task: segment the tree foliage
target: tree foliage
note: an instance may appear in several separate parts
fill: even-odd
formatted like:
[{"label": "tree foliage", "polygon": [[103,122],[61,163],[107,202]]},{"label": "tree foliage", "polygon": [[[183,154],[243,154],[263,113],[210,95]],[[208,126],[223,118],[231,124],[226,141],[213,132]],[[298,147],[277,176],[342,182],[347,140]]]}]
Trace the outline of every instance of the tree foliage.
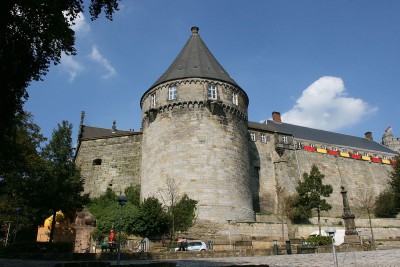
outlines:
[{"label": "tree foliage", "polygon": [[[28,98],[27,88],[31,82],[41,80],[47,74],[52,63],[58,64],[63,53],[70,55],[76,54],[75,46],[75,34],[72,28],[78,15],[84,11],[83,0],[65,0],[59,1],[37,0],[3,0],[0,5],[0,74],[1,93],[0,104],[0,143],[1,147],[14,138],[16,132],[13,126],[19,116],[23,114],[23,104]],[[108,19],[112,19],[112,15],[118,8],[118,0],[91,0],[89,10],[92,20],[97,19],[103,10]]]},{"label": "tree foliage", "polygon": [[400,156],[396,156],[395,160],[396,162],[397,163],[393,165],[393,169],[391,173],[390,174],[390,178],[389,185],[394,195],[393,197],[394,197],[395,208],[398,214],[400,211]]},{"label": "tree foliage", "polygon": [[38,194],[33,193],[34,199],[38,201],[39,206],[52,211],[53,217],[53,223],[50,235],[50,243],[52,240],[52,236],[55,224],[56,211],[62,210],[64,214],[72,216],[88,202],[89,198],[88,194],[82,194],[83,190],[84,181],[81,176],[80,171],[76,166],[73,160],[72,133],[72,125],[66,121],[63,121],[62,124],[58,124],[58,128],[54,130],[50,142],[42,149],[42,156],[45,161],[45,165],[42,171],[42,175],[40,175],[32,182],[36,183],[36,188],[41,186],[46,190],[37,190]]},{"label": "tree foliage", "polygon": [[303,179],[296,188],[297,194],[295,197],[294,202],[295,212],[293,217],[295,221],[300,221],[306,218],[311,218],[313,208],[317,211],[319,221],[320,217],[320,211],[327,211],[331,209],[331,205],[327,202],[325,198],[330,196],[333,191],[332,185],[323,185],[323,179],[325,175],[321,173],[316,165],[313,165],[311,169],[310,174],[306,173],[303,174]]},{"label": "tree foliage", "polygon": [[391,188],[387,188],[387,189],[380,193],[377,198],[376,201],[375,206],[374,213],[376,217],[385,218],[395,218],[398,212],[397,213],[396,202],[396,198],[395,194]]},{"label": "tree foliage", "polygon": [[37,150],[45,138],[41,135],[39,126],[34,123],[31,114],[27,113],[18,116],[17,123],[13,126],[16,134],[12,140],[0,148],[0,222],[2,226],[5,221],[13,221],[14,223],[11,230],[15,229],[15,222],[17,217],[16,208],[22,208],[22,212],[19,217],[19,231],[24,233],[17,236],[20,239],[33,240],[36,236],[34,233],[42,217],[37,207],[32,206],[32,201],[26,193],[30,185],[29,183],[30,179],[39,173],[43,162]]}]

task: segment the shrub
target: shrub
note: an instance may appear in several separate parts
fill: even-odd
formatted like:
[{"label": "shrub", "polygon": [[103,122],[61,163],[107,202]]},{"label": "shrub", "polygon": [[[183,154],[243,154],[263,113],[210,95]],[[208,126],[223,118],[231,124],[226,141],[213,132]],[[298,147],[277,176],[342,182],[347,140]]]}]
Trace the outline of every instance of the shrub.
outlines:
[{"label": "shrub", "polygon": [[327,236],[311,236],[306,239],[306,241],[307,243],[313,246],[326,246],[332,244],[332,240],[331,237]]}]

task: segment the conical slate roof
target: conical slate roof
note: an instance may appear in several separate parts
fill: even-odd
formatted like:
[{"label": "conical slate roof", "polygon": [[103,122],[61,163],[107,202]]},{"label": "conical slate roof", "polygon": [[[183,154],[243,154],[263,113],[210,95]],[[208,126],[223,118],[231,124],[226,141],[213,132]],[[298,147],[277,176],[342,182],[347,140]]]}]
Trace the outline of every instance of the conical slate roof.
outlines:
[{"label": "conical slate roof", "polygon": [[162,83],[173,80],[187,78],[206,78],[226,82],[234,85],[240,88],[240,86],[235,82],[218,62],[209,50],[198,33],[199,27],[192,27],[191,29],[192,33],[189,39],[175,60],[167,70],[151,87],[152,88]]}]

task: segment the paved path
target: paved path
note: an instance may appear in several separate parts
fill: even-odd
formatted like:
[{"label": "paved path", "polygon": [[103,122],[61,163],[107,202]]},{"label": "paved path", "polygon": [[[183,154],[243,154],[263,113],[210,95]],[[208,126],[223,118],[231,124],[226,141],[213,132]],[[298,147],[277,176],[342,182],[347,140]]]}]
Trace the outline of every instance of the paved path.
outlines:
[{"label": "paved path", "polygon": [[[317,254],[302,254],[254,257],[240,257],[218,258],[207,258],[184,260],[167,260],[170,262],[176,262],[178,267],[215,267],[219,266],[246,265],[257,265],[275,267],[325,267],[333,266],[333,255],[330,253],[321,253]],[[396,267],[400,267],[400,249],[392,249],[388,250],[366,251],[358,252],[338,253],[338,267]],[[26,261],[14,259],[0,259],[0,267],[52,267],[60,261],[46,261],[42,260],[34,261]],[[125,265],[137,263],[148,263],[156,261],[126,261],[122,260],[120,265]],[[116,266],[116,261],[111,263]]]}]

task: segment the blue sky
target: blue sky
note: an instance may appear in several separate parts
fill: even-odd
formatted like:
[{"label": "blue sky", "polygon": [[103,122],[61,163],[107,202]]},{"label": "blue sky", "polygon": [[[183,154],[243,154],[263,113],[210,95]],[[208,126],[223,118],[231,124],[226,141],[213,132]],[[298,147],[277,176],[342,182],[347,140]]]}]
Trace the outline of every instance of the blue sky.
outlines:
[{"label": "blue sky", "polygon": [[85,124],[98,127],[111,128],[114,119],[117,123],[117,128],[123,130],[139,130],[141,126],[140,97],[166,71],[191,35],[190,28],[197,25],[200,29],[199,34],[210,50],[230,75],[249,95],[249,120],[257,122],[271,117],[273,111],[281,112],[283,121],[291,123],[363,137],[366,131],[372,131],[375,141],[380,142],[385,129],[391,125],[395,136],[399,136],[400,33],[400,1],[344,0],[329,1],[321,0],[288,1],[246,0],[198,0],[121,0],[121,11],[116,13],[112,22],[103,18],[92,22],[86,13],[75,23],[77,56],[63,56],[61,65],[52,66],[42,82],[33,82],[28,89],[30,97],[24,108],[33,113],[35,122],[41,127],[45,136],[50,137],[53,130],[63,119],[73,123],[75,140],[82,110],[86,112]]}]

